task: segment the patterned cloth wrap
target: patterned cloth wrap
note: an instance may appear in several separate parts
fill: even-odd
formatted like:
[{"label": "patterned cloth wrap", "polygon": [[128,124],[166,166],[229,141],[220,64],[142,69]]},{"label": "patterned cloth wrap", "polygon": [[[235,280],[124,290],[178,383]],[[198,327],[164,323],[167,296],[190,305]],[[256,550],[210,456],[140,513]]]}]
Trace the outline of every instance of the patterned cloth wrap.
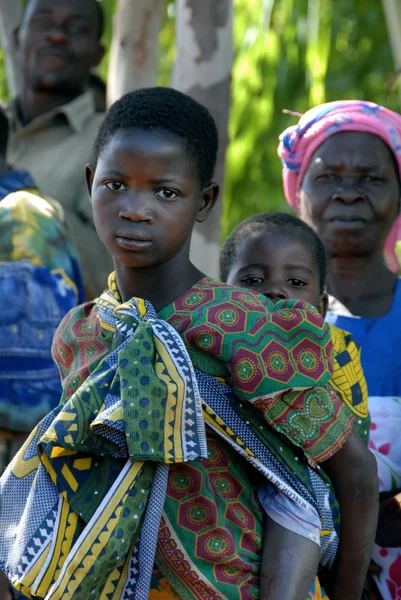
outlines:
[{"label": "patterned cloth wrap", "polygon": [[[379,105],[365,101],[349,100],[347,101],[338,101],[320,105],[306,112],[300,119],[297,125],[289,127],[281,134],[278,152],[283,164],[283,182],[285,195],[289,204],[298,211],[299,205],[299,198],[298,193],[313,154],[324,141],[333,135],[345,131],[349,131],[369,133],[377,136],[383,140],[392,152],[398,168],[399,175],[401,178],[401,116],[394,112]],[[399,271],[401,263],[401,215],[395,222],[385,243],[385,254],[389,267],[394,272]]]},{"label": "patterned cloth wrap", "polygon": [[[150,593],[149,596],[149,600],[179,600],[181,597],[174,590],[169,583],[167,579],[163,577],[159,569],[155,567],[153,574]],[[318,577],[313,583],[306,600],[329,600],[328,597],[320,585]],[[252,595],[252,589],[251,592],[248,596],[248,598],[260,598],[257,594]]]},{"label": "patterned cloth wrap", "polygon": [[160,569],[180,598],[248,599],[258,596],[258,578],[263,516],[253,479],[257,473],[274,484],[295,503],[319,515],[321,522],[321,565],[332,565],[338,542],[339,509],[328,478],[316,464],[334,454],[347,439],[355,417],[330,386],[332,351],[331,335],[315,309],[299,301],[286,301],[274,305],[267,299],[205,278],[157,315],[150,303],[134,298],[122,305],[113,274],[107,291],[95,302],[76,307],[66,316],[57,333],[52,351],[62,374],[64,392],[60,405],[41,422],[1,479],[0,514],[0,564],[15,586],[28,597],[69,600],[149,598],[154,556]]},{"label": "patterned cloth wrap", "polygon": [[67,239],[63,210],[57,202],[40,197],[35,189],[15,191],[19,186],[35,185],[29,175],[19,172],[12,172],[0,180],[0,195],[12,191],[0,201],[0,297],[8,300],[2,303],[0,319],[0,428],[9,432],[29,432],[51,410],[58,404],[62,392],[58,371],[51,357],[51,347],[53,336],[61,320],[70,309],[83,301],[82,279],[75,254]]}]

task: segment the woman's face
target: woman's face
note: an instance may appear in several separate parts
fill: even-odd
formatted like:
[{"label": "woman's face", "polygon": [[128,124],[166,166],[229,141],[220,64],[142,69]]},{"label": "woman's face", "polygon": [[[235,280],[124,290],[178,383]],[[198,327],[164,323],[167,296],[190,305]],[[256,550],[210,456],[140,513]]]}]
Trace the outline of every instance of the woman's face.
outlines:
[{"label": "woman's face", "polygon": [[384,141],[372,134],[357,132],[341,132],[330,137],[317,149],[313,155],[299,192],[300,202],[300,217],[313,228],[321,238],[329,257],[342,256],[367,256],[384,247],[385,240],[399,212],[400,189],[394,157]]}]

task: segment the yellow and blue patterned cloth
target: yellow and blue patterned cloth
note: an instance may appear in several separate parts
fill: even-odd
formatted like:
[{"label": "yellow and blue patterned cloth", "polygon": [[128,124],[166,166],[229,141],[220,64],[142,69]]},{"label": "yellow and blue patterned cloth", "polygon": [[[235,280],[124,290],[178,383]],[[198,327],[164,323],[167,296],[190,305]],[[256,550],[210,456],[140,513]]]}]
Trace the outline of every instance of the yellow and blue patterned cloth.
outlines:
[{"label": "yellow and blue patterned cloth", "polygon": [[[62,208],[57,202],[40,197],[30,176],[23,172],[12,172],[0,181],[0,195],[9,192],[0,202],[0,295],[2,299],[2,308],[0,318],[0,428],[9,432],[29,432],[51,410],[58,404],[61,393],[58,371],[51,357],[51,344],[54,333],[65,314],[83,300],[83,288],[81,275],[75,254],[68,241]],[[20,188],[29,185],[29,190]]]}]

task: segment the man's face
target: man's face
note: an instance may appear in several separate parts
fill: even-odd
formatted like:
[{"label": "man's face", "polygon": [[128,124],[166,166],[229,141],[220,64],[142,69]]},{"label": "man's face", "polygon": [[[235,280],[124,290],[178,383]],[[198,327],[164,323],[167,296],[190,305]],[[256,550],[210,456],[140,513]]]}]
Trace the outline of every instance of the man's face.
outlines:
[{"label": "man's face", "polygon": [[70,92],[76,90],[79,94],[86,85],[90,69],[96,66],[102,58],[103,50],[99,42],[99,17],[94,0],[31,0],[27,7],[22,24],[17,33],[17,46],[25,85],[38,91]]}]

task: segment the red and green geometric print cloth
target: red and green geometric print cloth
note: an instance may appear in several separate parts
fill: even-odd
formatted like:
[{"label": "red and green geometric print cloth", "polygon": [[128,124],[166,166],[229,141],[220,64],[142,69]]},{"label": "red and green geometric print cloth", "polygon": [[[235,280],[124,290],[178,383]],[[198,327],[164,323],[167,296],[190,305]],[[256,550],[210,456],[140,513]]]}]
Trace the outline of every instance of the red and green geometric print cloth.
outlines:
[{"label": "red and green geometric print cloth", "polygon": [[[333,370],[333,347],[330,331],[315,308],[303,302],[290,300],[273,304],[268,298],[204,278],[174,302],[159,312],[158,317],[173,326],[184,340],[194,367],[227,383],[239,400],[250,402],[260,409],[265,419],[277,432],[285,435],[291,443],[301,447],[312,465],[328,459],[341,447],[349,435],[354,419],[350,410],[329,385]],[[54,358],[60,369],[64,390],[63,398],[67,401],[110,350],[106,326],[100,327],[97,313],[101,302],[121,304],[114,273],[109,277],[109,293],[102,296],[96,304],[90,303],[74,310],[65,319],[55,337],[53,348]]]}]

